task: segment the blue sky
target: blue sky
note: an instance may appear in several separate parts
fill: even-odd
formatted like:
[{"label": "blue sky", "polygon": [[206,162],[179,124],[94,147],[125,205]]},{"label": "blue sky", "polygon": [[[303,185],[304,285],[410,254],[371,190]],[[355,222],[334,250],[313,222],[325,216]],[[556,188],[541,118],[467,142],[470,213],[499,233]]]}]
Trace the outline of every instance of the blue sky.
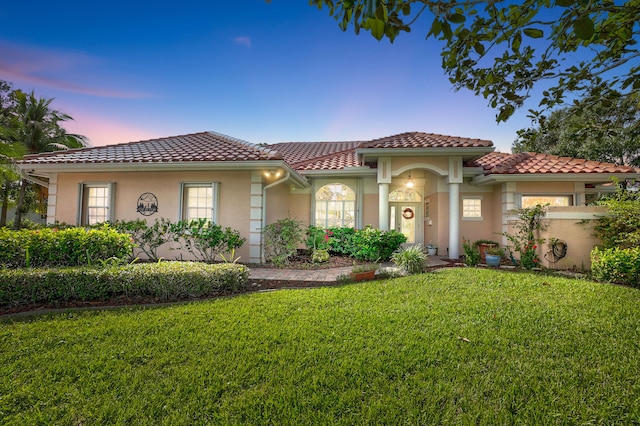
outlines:
[{"label": "blue sky", "polygon": [[531,125],[525,109],[537,106],[534,99],[506,123],[496,124],[494,112],[484,100],[467,91],[454,92],[440,67],[439,44],[433,40],[425,41],[429,20],[422,19],[409,35],[402,35],[393,43],[375,40],[367,33],[342,32],[327,12],[308,5],[306,0],[246,0],[201,2],[189,0],[178,2],[148,1],[76,2],[10,2],[0,6],[0,78],[41,97],[56,98],[52,106],[76,118],[66,129],[87,136],[94,146],[212,130],[253,142],[365,140],[413,130],[492,140],[500,151],[509,152],[517,130]]}]

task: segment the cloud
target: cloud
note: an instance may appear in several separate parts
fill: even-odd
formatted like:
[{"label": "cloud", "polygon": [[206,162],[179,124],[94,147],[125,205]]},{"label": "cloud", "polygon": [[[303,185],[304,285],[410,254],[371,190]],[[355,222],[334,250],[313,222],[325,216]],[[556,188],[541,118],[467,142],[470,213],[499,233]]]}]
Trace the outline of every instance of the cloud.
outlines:
[{"label": "cloud", "polygon": [[98,97],[130,99],[146,98],[151,96],[142,92],[114,89],[83,84],[72,80],[83,78],[87,75],[95,76],[98,68],[104,67],[104,61],[94,57],[80,53],[61,50],[51,50],[0,42],[0,77],[17,85],[21,83]]},{"label": "cloud", "polygon": [[248,48],[251,48],[251,38],[249,37],[241,36],[243,37],[238,37],[234,38],[234,42],[237,44],[242,45]]}]

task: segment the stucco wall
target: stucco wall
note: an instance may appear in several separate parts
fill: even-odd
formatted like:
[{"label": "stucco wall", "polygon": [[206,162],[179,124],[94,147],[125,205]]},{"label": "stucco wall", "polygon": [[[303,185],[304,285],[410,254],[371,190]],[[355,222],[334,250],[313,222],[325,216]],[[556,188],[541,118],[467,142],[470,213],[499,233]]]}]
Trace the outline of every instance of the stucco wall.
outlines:
[{"label": "stucco wall", "polygon": [[[58,187],[55,219],[59,222],[75,224],[78,210],[78,183],[89,183],[115,182],[115,203],[114,220],[128,220],[145,219],[151,223],[157,218],[163,217],[174,221],[178,219],[180,206],[179,195],[181,182],[220,182],[218,223],[224,227],[230,227],[239,231],[249,241],[249,227],[251,171],[209,171],[205,172],[149,172],[58,174]],[[138,196],[146,192],[152,192],[158,199],[158,213],[147,217],[136,212]],[[248,242],[235,253],[245,261],[249,260]],[[177,253],[166,248],[159,253],[164,257],[174,259]]]}]

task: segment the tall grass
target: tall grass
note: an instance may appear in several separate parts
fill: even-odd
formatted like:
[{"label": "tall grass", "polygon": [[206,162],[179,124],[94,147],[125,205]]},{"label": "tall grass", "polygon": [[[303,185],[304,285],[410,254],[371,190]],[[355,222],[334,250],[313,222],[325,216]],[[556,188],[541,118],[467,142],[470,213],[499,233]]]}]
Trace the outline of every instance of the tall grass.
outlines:
[{"label": "tall grass", "polygon": [[635,424],[640,423],[640,291],[630,288],[528,274],[469,269],[454,269],[411,277],[331,288],[270,292],[155,309],[124,309],[113,311],[72,312],[0,324],[0,423],[13,425],[34,424],[460,424]]}]

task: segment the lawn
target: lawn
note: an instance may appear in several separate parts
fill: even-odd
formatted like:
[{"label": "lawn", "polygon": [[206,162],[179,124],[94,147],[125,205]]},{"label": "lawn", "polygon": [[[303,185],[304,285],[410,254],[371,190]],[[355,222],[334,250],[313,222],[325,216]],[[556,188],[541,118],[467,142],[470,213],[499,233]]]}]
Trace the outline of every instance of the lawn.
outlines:
[{"label": "lawn", "polygon": [[62,424],[74,425],[89,424],[296,424],[640,424],[640,290],[630,288],[533,274],[474,269],[450,269],[406,278],[315,289],[274,291],[158,308],[71,312],[0,323],[0,423],[9,425]]}]

